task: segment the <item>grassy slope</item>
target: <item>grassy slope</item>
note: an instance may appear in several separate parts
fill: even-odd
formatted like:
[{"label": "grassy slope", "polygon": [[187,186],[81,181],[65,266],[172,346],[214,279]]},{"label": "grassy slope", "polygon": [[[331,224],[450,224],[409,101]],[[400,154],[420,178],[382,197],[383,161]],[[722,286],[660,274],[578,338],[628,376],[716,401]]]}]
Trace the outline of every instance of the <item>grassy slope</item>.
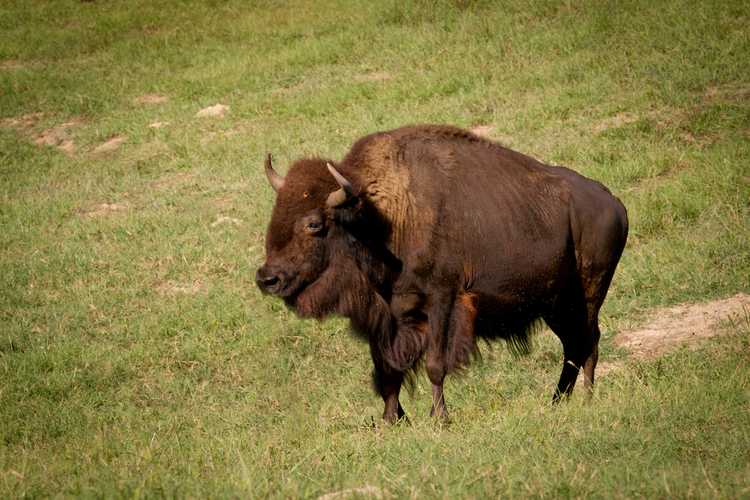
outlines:
[{"label": "grassy slope", "polygon": [[[0,10],[0,119],[43,111],[35,131],[80,117],[84,123],[71,131],[79,151],[72,157],[33,145],[16,130],[0,129],[0,496],[311,495],[369,483],[397,496],[580,496],[741,496],[749,494],[750,326],[747,316],[725,326],[734,332],[697,353],[680,352],[650,364],[634,364],[601,380],[594,404],[586,406],[579,397],[554,411],[546,405],[559,370],[559,346],[550,335],[539,336],[533,355],[515,361],[500,347],[447,388],[454,424],[440,429],[426,418],[430,391],[423,382],[403,400],[413,425],[371,429],[382,408],[370,391],[367,350],[346,334],[345,322],[304,323],[256,291],[252,276],[262,257],[262,237],[273,198],[260,173],[263,152],[274,151],[279,165],[306,153],[340,157],[356,136],[414,121],[493,125],[495,138],[547,161],[569,165],[609,185],[630,208],[631,239],[604,310],[605,358],[620,355],[608,347],[614,332],[638,323],[649,307],[750,291],[750,144],[750,11],[743,2],[495,2],[470,1],[373,4],[366,2],[162,2],[4,2]],[[225,119],[196,119],[195,111],[221,101],[232,109]],[[107,156],[90,150],[116,133],[129,138],[122,148]],[[146,106],[133,100],[146,92],[167,95],[168,103]],[[100,215],[87,213],[102,203],[118,203],[126,209]],[[213,226],[220,215],[242,220]],[[170,124],[158,130],[146,127],[156,119]]]}]

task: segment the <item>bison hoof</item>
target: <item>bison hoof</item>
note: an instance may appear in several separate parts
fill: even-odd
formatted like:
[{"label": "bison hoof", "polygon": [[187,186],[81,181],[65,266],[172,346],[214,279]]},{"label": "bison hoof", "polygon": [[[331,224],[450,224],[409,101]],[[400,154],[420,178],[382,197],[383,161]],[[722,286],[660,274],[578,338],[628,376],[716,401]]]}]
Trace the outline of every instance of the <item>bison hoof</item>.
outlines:
[{"label": "bison hoof", "polygon": [[402,411],[397,414],[384,414],[383,419],[386,424],[392,425],[409,424],[409,420],[406,414]]},{"label": "bison hoof", "polygon": [[430,412],[430,417],[432,417],[435,421],[441,425],[446,425],[450,423],[450,418],[448,412],[444,409],[437,411],[433,408]]}]

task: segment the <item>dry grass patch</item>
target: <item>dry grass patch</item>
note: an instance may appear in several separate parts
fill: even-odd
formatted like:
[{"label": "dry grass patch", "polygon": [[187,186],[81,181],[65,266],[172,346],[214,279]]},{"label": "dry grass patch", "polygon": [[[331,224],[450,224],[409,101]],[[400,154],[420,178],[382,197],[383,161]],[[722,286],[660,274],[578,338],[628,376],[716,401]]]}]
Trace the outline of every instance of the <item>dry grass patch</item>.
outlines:
[{"label": "dry grass patch", "polygon": [[622,112],[594,123],[593,130],[596,133],[600,133],[610,129],[621,127],[628,124],[636,122],[640,118],[636,114],[628,112]]},{"label": "dry grass patch", "polygon": [[115,151],[121,147],[121,145],[127,141],[127,136],[121,135],[115,135],[93,149],[92,154],[106,154],[111,153]]},{"label": "dry grass patch", "polygon": [[101,203],[93,206],[80,212],[82,216],[94,218],[107,216],[116,213],[120,213],[126,211],[130,208],[129,204],[125,202],[119,203]]},{"label": "dry grass patch", "polygon": [[155,139],[148,142],[141,143],[134,147],[129,151],[125,161],[133,165],[148,162],[154,162],[158,160],[171,159],[173,158],[173,153],[168,143],[159,139]]},{"label": "dry grass patch", "polygon": [[177,188],[182,187],[195,179],[195,175],[189,172],[180,171],[182,172],[168,173],[158,178],[151,182],[152,188],[158,190],[171,190]]},{"label": "dry grass patch", "polygon": [[195,295],[206,291],[206,286],[199,280],[195,280],[191,282],[178,282],[169,280],[164,282],[157,284],[155,288],[158,293],[165,296],[188,295]]},{"label": "dry grass patch", "polygon": [[703,98],[710,102],[728,103],[735,102],[748,103],[750,100],[750,85],[744,84],[732,84],[734,85],[714,86],[709,86],[704,93]]},{"label": "dry grass patch", "polygon": [[168,102],[169,98],[163,95],[150,93],[151,94],[146,94],[136,97],[134,101],[138,104],[144,104],[148,105],[153,104],[162,104]]},{"label": "dry grass patch", "polygon": [[8,59],[0,61],[0,70],[11,71],[23,69],[32,69],[37,68],[44,65],[41,61],[23,61],[16,59]]},{"label": "dry grass patch", "polygon": [[212,228],[217,227],[223,225],[231,225],[238,226],[245,222],[241,219],[236,218],[227,216],[219,215],[214,222],[210,223]]},{"label": "dry grass patch", "polygon": [[341,500],[355,498],[374,498],[381,499],[390,497],[382,489],[369,485],[353,488],[325,494],[318,497],[318,500]]},{"label": "dry grass patch", "polygon": [[12,70],[22,68],[24,67],[24,64],[17,60],[11,59],[0,61],[0,70]]},{"label": "dry grass patch", "polygon": [[390,73],[383,71],[376,71],[355,76],[355,81],[360,82],[370,82],[385,81],[393,79],[393,77]]},{"label": "dry grass patch", "polygon": [[685,161],[678,161],[668,166],[665,170],[653,175],[639,178],[634,184],[622,190],[623,193],[640,192],[653,192],[676,178],[680,174],[694,166]]}]

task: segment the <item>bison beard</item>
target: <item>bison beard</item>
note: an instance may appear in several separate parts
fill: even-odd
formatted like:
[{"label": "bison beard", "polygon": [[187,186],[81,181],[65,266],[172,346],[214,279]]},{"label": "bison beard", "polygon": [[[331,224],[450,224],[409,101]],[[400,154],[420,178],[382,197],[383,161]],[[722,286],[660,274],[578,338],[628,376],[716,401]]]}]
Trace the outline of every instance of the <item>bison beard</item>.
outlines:
[{"label": "bison beard", "polygon": [[549,166],[454,127],[418,126],[377,133],[360,139],[337,166],[318,158],[295,161],[285,179],[274,172],[269,154],[265,171],[278,196],[266,238],[267,262],[257,271],[257,285],[265,292],[281,296],[301,317],[322,318],[332,314],[349,317],[354,331],[368,342],[373,363],[373,386],[385,403],[383,418],[391,423],[405,415],[399,401],[399,390],[422,359],[433,388],[432,415],[447,418],[442,384],[446,375],[467,366],[477,351],[477,338],[504,339],[521,351],[528,349],[528,331],[542,318],[563,343],[563,367],[553,400],[570,393],[582,368],[586,389],[592,390],[599,340],[598,314],[627,237],[627,217],[624,207],[604,186],[562,167]]}]

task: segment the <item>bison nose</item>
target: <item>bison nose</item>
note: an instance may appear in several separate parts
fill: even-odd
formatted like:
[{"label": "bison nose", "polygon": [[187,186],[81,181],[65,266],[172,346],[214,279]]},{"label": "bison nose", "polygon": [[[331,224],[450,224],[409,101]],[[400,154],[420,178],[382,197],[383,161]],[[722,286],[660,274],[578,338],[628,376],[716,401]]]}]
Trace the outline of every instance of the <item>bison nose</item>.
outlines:
[{"label": "bison nose", "polygon": [[256,271],[256,283],[259,288],[263,291],[268,292],[273,292],[279,283],[280,279],[278,275],[268,269],[268,267],[264,265]]}]

